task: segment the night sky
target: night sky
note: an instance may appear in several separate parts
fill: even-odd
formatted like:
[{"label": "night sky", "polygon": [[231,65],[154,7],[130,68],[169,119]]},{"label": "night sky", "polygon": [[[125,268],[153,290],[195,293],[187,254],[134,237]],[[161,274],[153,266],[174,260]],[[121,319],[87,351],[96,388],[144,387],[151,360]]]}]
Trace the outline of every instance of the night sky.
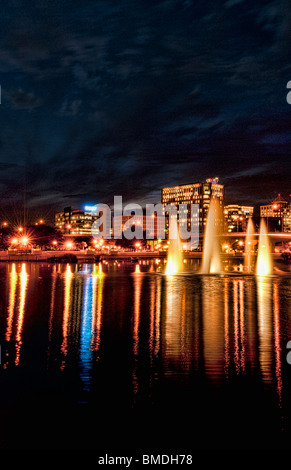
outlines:
[{"label": "night sky", "polygon": [[287,83],[291,78],[291,0],[258,1],[240,0],[211,1],[191,0],[115,0],[76,1],[52,0],[42,1],[12,0],[1,4],[0,24],[1,144],[1,207],[21,207],[25,196],[27,208],[48,211],[71,205],[76,208],[88,203],[111,203],[114,195],[122,195],[125,202],[160,202],[161,187],[165,186],[202,181],[209,176],[219,176],[226,189],[226,202],[253,204],[268,202],[279,193],[289,198],[290,186],[291,106],[286,102]]}]

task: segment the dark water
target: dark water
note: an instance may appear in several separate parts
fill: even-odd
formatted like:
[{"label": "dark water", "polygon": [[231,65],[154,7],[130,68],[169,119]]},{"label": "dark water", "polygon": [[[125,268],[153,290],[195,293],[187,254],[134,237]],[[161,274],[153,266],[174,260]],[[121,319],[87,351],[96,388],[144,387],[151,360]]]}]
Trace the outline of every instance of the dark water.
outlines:
[{"label": "dark water", "polygon": [[133,264],[103,264],[104,276],[98,275],[98,266],[88,265],[27,264],[0,264],[0,285],[1,299],[0,338],[1,350],[0,389],[1,449],[56,449],[149,450],[154,451],[191,449],[289,447],[291,423],[291,366],[287,361],[287,343],[291,338],[291,275],[258,278],[251,276],[201,276],[189,273],[166,277],[156,263],[142,264],[137,274]]}]

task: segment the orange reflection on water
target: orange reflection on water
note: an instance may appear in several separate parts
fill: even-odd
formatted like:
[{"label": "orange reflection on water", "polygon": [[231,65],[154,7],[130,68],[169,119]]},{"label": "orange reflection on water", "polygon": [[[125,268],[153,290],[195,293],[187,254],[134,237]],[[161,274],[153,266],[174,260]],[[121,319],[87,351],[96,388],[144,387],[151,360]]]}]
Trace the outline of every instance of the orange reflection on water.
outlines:
[{"label": "orange reflection on water", "polygon": [[244,280],[240,280],[239,283],[239,301],[240,321],[240,325],[241,347],[241,351],[240,360],[242,371],[245,371],[246,351],[245,352],[246,344],[245,322],[245,310],[244,289]]},{"label": "orange reflection on water", "polygon": [[237,373],[241,371],[245,371],[245,337],[244,298],[244,280],[233,280],[233,293],[234,315],[234,360]]},{"label": "orange reflection on water", "polygon": [[268,383],[272,382],[272,371],[273,349],[272,313],[271,297],[271,282],[270,278],[264,277],[258,277],[257,280],[258,312],[258,322],[259,344],[259,359],[263,381]]},{"label": "orange reflection on water", "polygon": [[[104,277],[93,274],[93,291],[92,298],[93,296],[92,309],[92,334],[91,347],[93,351],[98,351],[100,345],[100,341],[102,318],[102,313],[103,291],[103,281]],[[97,300],[96,297],[96,290],[97,292]]]},{"label": "orange reflection on water", "polygon": [[133,352],[136,357],[138,353],[139,335],[140,313],[141,290],[143,275],[143,273],[139,271],[135,271],[134,276],[134,297],[133,326],[132,330],[133,342]]},{"label": "orange reflection on water", "polygon": [[56,265],[54,265],[52,275],[52,279],[51,298],[50,308],[49,325],[49,335],[48,333],[49,339],[49,343],[51,339],[52,329],[52,325],[54,312],[55,306],[56,285],[57,277],[57,269]]},{"label": "orange reflection on water", "polygon": [[17,323],[16,336],[16,352],[15,363],[16,367],[19,363],[20,357],[20,352],[22,341],[22,330],[25,308],[26,295],[27,289],[28,275],[26,271],[26,264],[23,262],[20,275],[20,288],[19,303]]},{"label": "orange reflection on water", "polygon": [[71,267],[68,263],[67,265],[64,277],[64,300],[63,321],[62,328],[63,340],[61,346],[61,350],[64,355],[68,354],[67,353],[68,328],[71,300],[71,289],[73,274],[71,270]]},{"label": "orange reflection on water", "polygon": [[229,366],[230,362],[230,356],[229,325],[229,303],[228,284],[228,280],[227,277],[224,281],[224,353],[225,369],[225,373],[227,377],[228,375]]},{"label": "orange reflection on water", "polygon": [[[140,312],[141,294],[141,289],[143,277],[143,273],[139,270],[134,272],[134,296],[133,319],[132,331],[133,345],[133,352],[137,360],[138,355],[139,341]],[[138,391],[137,363],[133,369],[132,374],[133,392],[135,396]]]},{"label": "orange reflection on water", "polygon": [[160,348],[160,328],[161,306],[161,277],[156,278],[151,278],[150,305],[150,319],[149,342],[149,349],[151,356],[151,362],[153,357],[157,355]]},{"label": "orange reflection on water", "polygon": [[224,374],[225,343],[224,318],[225,314],[224,307],[224,297],[225,293],[221,290],[221,281],[214,277],[208,276],[202,279],[203,311],[203,349],[205,368],[207,373],[211,379],[215,380],[223,374]]},{"label": "orange reflection on water", "polygon": [[15,304],[16,300],[15,293],[16,295],[17,277],[16,266],[14,262],[11,267],[10,278],[9,302],[8,311],[7,326],[6,333],[5,337],[6,341],[9,341],[11,336],[14,312]]},{"label": "orange reflection on water", "polygon": [[277,391],[279,399],[279,406],[281,406],[282,388],[281,355],[280,332],[280,323],[279,300],[279,293],[278,284],[276,281],[273,286],[273,298],[274,320],[274,335],[275,357],[275,371],[277,386]]},{"label": "orange reflection on water", "polygon": [[162,318],[162,335],[161,339],[162,353],[167,374],[178,374],[182,371],[186,374],[192,366],[192,360],[196,352],[194,344],[195,333],[194,329],[196,325],[193,310],[193,293],[189,295],[187,286],[179,276],[170,276],[166,278],[165,293],[164,291],[166,301],[165,304],[166,309]]}]

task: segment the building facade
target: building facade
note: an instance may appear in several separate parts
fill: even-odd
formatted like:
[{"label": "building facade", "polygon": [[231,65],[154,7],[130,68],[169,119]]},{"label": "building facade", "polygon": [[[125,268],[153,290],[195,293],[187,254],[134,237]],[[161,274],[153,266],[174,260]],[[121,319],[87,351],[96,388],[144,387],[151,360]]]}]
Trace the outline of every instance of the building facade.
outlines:
[{"label": "building facade", "polygon": [[151,214],[146,212],[146,208],[142,208],[143,214],[141,215],[134,214],[126,215],[113,215],[112,220],[112,231],[113,237],[121,238],[121,233],[126,234],[126,232],[135,226],[140,227],[141,232],[146,239],[151,240],[160,238],[162,233],[164,239],[165,218],[161,216],[155,212]]},{"label": "building facade", "polygon": [[[204,182],[195,183],[162,188],[161,202],[165,208],[169,204],[174,204],[178,208],[179,204],[187,204],[188,206],[187,221],[188,227],[191,226],[191,217],[190,204],[197,204],[199,207],[199,233],[203,233],[205,229],[208,211],[211,198],[215,196],[219,201],[221,209],[221,214],[223,214],[224,199],[224,185],[219,184],[219,177],[209,178]],[[221,217],[221,225],[223,229],[223,215]]]},{"label": "building facade", "polygon": [[234,232],[245,232],[247,228],[247,223],[249,218],[253,216],[254,211],[254,207],[252,206],[230,205],[224,206],[224,215],[225,225],[224,230],[229,233]]},{"label": "building facade", "polygon": [[291,232],[291,207],[290,203],[286,200],[279,194],[278,195],[271,204],[265,205],[260,206],[260,216],[265,218],[268,229],[268,231],[272,231]]},{"label": "building facade", "polygon": [[92,212],[78,209],[74,210],[70,207],[66,207],[63,211],[55,214],[55,227],[59,229],[63,234],[79,236],[91,236],[91,229],[93,222],[98,218]]}]

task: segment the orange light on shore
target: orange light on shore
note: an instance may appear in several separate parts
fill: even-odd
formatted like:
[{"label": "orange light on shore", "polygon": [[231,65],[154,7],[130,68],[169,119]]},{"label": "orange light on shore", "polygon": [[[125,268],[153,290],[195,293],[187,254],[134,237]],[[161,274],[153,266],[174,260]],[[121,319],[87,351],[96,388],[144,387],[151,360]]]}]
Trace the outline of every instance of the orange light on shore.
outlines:
[{"label": "orange light on shore", "polygon": [[66,241],[65,247],[70,250],[71,249],[73,248],[73,243],[69,241],[67,243]]},{"label": "orange light on shore", "polygon": [[19,226],[21,227],[18,227],[18,231],[21,232],[23,231],[23,227]]},{"label": "orange light on shore", "polygon": [[26,245],[29,241],[28,237],[24,236],[20,239],[20,240],[23,245]]},{"label": "orange light on shore", "polygon": [[18,242],[17,238],[14,238],[11,240],[11,244],[16,244]]}]

